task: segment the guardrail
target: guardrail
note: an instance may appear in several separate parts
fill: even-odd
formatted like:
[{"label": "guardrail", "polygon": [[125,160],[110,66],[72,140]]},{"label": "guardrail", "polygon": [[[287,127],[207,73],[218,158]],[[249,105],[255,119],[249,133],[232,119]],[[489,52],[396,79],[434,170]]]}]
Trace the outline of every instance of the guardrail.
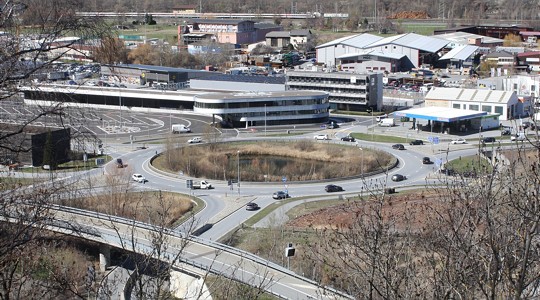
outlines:
[{"label": "guardrail", "polygon": [[[114,216],[101,213],[74,208],[56,205],[50,205],[51,209],[78,215],[91,217],[106,221],[110,221],[143,229],[154,232],[163,231],[170,236],[182,239],[186,239],[192,242],[200,244],[225,252],[235,255],[243,259],[247,259],[266,267],[298,279],[307,283],[318,287],[323,290],[327,291],[345,298],[354,299],[354,298],[330,287],[322,287],[315,281],[299,275],[281,266],[248,252],[220,243],[193,236],[187,236],[185,233],[159,227],[146,223],[121,217]],[[181,257],[180,261],[206,271],[211,271],[215,274],[225,276],[232,279],[237,280],[234,276],[226,274],[216,269],[215,270],[210,266],[198,263],[185,257]],[[283,298],[282,296],[272,291],[268,291],[279,297]],[[73,230],[73,225],[68,228]]]}]

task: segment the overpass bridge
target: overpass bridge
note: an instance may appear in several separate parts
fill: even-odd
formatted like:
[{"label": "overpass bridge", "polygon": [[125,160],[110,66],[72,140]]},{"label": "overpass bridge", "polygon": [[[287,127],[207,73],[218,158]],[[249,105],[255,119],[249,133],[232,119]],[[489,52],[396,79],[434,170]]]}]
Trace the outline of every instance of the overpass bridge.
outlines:
[{"label": "overpass bridge", "polygon": [[[258,288],[262,288],[267,292],[283,299],[353,299],[352,297],[332,288],[320,286],[317,282],[298,275],[287,269],[250,253],[219,243],[192,236],[132,220],[94,212],[60,206],[52,206],[51,209],[54,219],[47,227],[49,230],[66,234],[100,243],[100,267],[103,271],[110,265],[110,249],[115,248],[140,254],[156,253],[153,237],[161,233],[165,238],[167,246],[163,248],[164,252],[154,258],[172,265],[171,278],[179,278],[172,272],[188,274],[202,278],[209,273],[228,278]],[[8,222],[10,217],[4,217]],[[171,287],[176,285],[171,281]]]}]

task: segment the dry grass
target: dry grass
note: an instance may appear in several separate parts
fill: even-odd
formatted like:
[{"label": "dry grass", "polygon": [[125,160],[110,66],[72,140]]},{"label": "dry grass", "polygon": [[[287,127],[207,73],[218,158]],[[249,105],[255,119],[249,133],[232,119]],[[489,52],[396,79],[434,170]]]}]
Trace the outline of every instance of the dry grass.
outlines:
[{"label": "dry grass", "polygon": [[81,198],[62,204],[74,207],[118,216],[158,225],[171,226],[180,218],[193,209],[194,204],[187,196],[175,193],[159,192],[124,193],[119,192],[115,193],[98,195],[93,197]]},{"label": "dry grass", "polygon": [[[266,173],[268,181],[280,181],[283,176],[287,176],[289,180],[318,180],[359,175],[364,170],[368,172],[386,167],[392,160],[392,156],[382,151],[366,149],[362,151],[355,147],[336,144],[319,143],[308,140],[295,142],[272,143],[268,142],[246,143],[233,143],[219,144],[219,147],[204,145],[171,149],[152,162],[158,168],[176,173],[180,171],[189,176],[223,180],[237,177],[238,150],[240,153],[240,160],[251,159],[249,163],[241,163],[241,179],[248,181],[264,181]],[[276,162],[275,158],[288,158],[287,162],[279,165]]]}]

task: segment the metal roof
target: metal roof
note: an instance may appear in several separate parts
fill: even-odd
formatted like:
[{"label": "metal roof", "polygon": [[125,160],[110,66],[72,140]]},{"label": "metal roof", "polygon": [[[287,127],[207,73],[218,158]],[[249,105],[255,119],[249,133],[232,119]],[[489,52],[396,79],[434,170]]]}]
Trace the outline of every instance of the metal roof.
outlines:
[{"label": "metal roof", "polygon": [[455,48],[450,51],[440,58],[439,60],[449,60],[449,59],[465,61],[479,49],[479,47],[470,45],[463,45]]},{"label": "metal roof", "polygon": [[491,90],[479,89],[448,88],[440,87],[433,87],[425,96],[426,101],[429,101],[431,99],[453,101],[470,101],[474,102],[497,103],[502,103],[506,104],[513,98],[514,93],[510,91]]},{"label": "metal roof", "polygon": [[405,110],[399,111],[394,112],[394,115],[400,117],[406,117],[419,119],[436,121],[443,122],[452,122],[482,117],[487,115],[487,112],[483,112],[467,110],[463,110],[445,107],[437,107],[425,107]]},{"label": "metal roof", "polygon": [[482,44],[501,44],[505,41],[502,39],[485,36],[464,32],[450,32],[452,33],[437,34],[430,37],[443,39],[452,42],[462,44],[469,44],[469,39],[476,39],[480,38]]},{"label": "metal roof", "polygon": [[290,32],[288,31],[272,31],[266,34],[266,38],[290,38]]},{"label": "metal roof", "polygon": [[335,45],[341,44],[350,46],[358,48],[364,48],[369,45],[379,40],[383,39],[382,37],[370,34],[365,33],[361,34],[349,36],[334,40],[330,42],[320,45],[316,47],[317,49]]},{"label": "metal roof", "polygon": [[217,74],[204,77],[197,80],[210,81],[220,81],[241,82],[254,83],[277,84],[285,84],[286,80],[285,76],[278,77],[276,76],[252,75],[237,75],[221,74],[217,73]]},{"label": "metal roof", "polygon": [[375,50],[371,50],[371,51],[360,52],[350,53],[344,54],[337,57],[336,56],[337,59],[346,58],[364,55],[371,55],[375,56],[388,58],[393,59],[398,59],[398,60],[406,56],[406,55],[400,53],[396,53],[384,52]]},{"label": "metal roof", "polygon": [[445,40],[440,39],[421,35],[413,33],[408,33],[406,34],[398,35],[385,38],[366,46],[366,48],[378,47],[386,45],[393,44],[406,47],[428,52],[434,53],[446,46],[449,42]]}]

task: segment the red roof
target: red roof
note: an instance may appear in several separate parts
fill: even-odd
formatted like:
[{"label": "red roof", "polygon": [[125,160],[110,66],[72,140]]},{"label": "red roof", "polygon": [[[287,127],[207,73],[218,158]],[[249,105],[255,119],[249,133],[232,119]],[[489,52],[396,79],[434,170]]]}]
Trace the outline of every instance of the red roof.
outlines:
[{"label": "red roof", "polygon": [[540,36],[540,31],[520,31],[519,34],[523,36]]},{"label": "red roof", "polygon": [[540,51],[530,51],[528,52],[518,53],[518,57],[522,57],[539,56],[540,58]]}]

